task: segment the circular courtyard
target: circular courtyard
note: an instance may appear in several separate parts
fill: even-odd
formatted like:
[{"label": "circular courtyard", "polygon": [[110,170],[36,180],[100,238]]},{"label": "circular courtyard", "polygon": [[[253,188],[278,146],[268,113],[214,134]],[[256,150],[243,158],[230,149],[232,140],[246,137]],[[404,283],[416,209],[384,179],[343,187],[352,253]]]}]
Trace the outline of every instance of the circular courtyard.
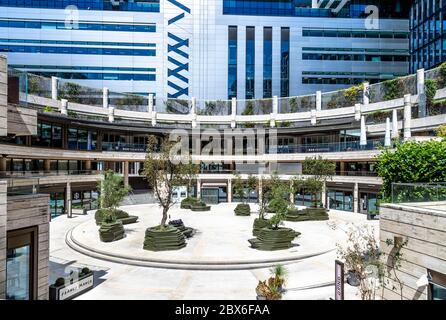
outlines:
[{"label": "circular courtyard", "polygon": [[148,204],[120,207],[131,215],[139,216],[138,222],[124,226],[126,235],[123,239],[110,243],[100,242],[98,228],[93,218],[72,228],[66,235],[66,241],[69,246],[79,252],[100,259],[121,263],[140,266],[182,269],[213,270],[231,270],[267,267],[280,263],[284,264],[296,262],[335,250],[334,231],[326,221],[290,222],[284,222],[285,226],[294,229],[302,234],[293,241],[293,246],[287,250],[269,251],[262,251],[251,248],[248,240],[252,238],[252,228],[254,219],[258,216],[257,211],[257,205],[251,204],[253,212],[249,217],[234,216],[234,209],[236,204],[226,203],[212,206],[210,212],[195,212],[175,206],[169,212],[170,220],[181,219],[186,226],[196,229],[195,235],[187,240],[187,246],[177,251],[148,251],[143,249],[144,233],[147,228],[158,225],[161,219],[161,208],[155,204]]}]

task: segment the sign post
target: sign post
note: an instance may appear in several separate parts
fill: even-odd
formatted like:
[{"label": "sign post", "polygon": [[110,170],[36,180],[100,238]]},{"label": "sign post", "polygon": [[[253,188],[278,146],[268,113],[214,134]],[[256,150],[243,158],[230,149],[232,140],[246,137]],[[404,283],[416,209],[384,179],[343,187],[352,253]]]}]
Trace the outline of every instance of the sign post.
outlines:
[{"label": "sign post", "polygon": [[338,260],[335,260],[335,300],[344,300],[344,263]]}]

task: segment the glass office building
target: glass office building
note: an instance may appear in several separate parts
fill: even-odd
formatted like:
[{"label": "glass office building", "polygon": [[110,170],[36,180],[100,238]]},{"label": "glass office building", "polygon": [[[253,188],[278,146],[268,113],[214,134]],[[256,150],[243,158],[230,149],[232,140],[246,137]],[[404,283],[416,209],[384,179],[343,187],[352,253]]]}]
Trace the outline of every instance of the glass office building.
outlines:
[{"label": "glass office building", "polygon": [[411,35],[410,39],[411,61],[410,68],[413,73],[418,69],[422,68],[429,69],[434,67],[446,60],[446,0],[413,0],[410,12],[410,31]]}]

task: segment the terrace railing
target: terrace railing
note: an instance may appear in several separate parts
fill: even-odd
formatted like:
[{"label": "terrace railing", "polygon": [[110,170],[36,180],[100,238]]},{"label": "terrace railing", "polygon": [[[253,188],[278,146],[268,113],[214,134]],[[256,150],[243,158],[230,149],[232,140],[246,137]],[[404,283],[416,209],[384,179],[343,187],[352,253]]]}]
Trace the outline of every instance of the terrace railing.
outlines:
[{"label": "terrace railing", "polygon": [[437,208],[446,208],[446,186],[446,182],[442,183],[392,183],[391,194],[393,204],[394,203],[412,203],[441,202],[445,202],[444,206],[440,206]]}]

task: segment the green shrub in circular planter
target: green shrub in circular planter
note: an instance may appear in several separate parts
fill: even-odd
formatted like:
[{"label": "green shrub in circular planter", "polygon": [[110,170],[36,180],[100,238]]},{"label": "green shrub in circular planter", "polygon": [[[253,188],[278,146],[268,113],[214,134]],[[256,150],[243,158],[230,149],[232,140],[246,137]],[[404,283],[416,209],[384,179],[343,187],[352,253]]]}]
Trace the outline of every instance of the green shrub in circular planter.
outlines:
[{"label": "green shrub in circular planter", "polygon": [[250,216],[250,205],[248,204],[244,204],[242,203],[237,205],[234,211],[236,216]]},{"label": "green shrub in circular planter", "polygon": [[198,202],[192,205],[191,205],[190,209],[193,211],[203,212],[204,211],[210,211],[210,206],[207,205],[203,202]]},{"label": "green shrub in circular planter", "polygon": [[265,227],[269,226],[269,222],[267,219],[257,218],[255,220],[254,218],[253,229],[253,233],[252,231],[253,236],[257,237],[259,233],[260,229],[264,228]]},{"label": "green shrub in circular planter", "polygon": [[180,208],[185,209],[191,209],[191,205],[193,205],[199,202],[195,197],[187,197],[181,201]]},{"label": "green shrub in circular planter", "polygon": [[267,251],[271,251],[287,249],[292,246],[291,242],[298,236],[301,234],[289,228],[283,228],[271,229],[270,227],[266,227],[259,230],[257,238],[252,239],[248,240],[252,248]]},{"label": "green shrub in circular planter", "polygon": [[159,226],[147,228],[145,234],[143,249],[153,251],[159,251],[178,250],[185,247],[186,243],[184,234],[178,229],[172,226],[167,226],[163,228]]},{"label": "green shrub in circular planter", "polygon": [[124,228],[122,222],[118,220],[119,221],[104,221],[101,225],[100,229],[99,230],[100,240],[103,242],[111,242],[119,240],[123,238],[124,238],[125,234]]},{"label": "green shrub in circular planter", "polygon": [[126,212],[122,210],[118,209],[113,210],[112,212],[112,209],[105,208],[107,209],[98,209],[95,214],[95,220],[97,225],[101,225],[101,224],[107,216],[114,215],[114,219],[121,221],[123,225],[125,225],[137,222],[138,218],[137,216],[131,216]]}]

